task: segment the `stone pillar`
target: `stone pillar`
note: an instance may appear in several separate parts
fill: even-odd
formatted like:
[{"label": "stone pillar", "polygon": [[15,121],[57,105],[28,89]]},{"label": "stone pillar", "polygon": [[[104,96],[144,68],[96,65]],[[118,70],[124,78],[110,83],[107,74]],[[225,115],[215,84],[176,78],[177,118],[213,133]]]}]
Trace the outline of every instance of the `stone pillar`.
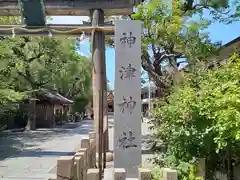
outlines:
[{"label": "stone pillar", "polygon": [[87,168],[91,168],[90,159],[90,142],[89,138],[83,138],[81,142],[81,148],[85,148],[86,149],[85,154],[86,152],[86,162]]},{"label": "stone pillar", "polygon": [[162,170],[163,176],[163,180],[177,180],[177,172],[178,171],[167,168],[163,168]]},{"label": "stone pillar", "polygon": [[126,172],[124,168],[115,168],[114,171],[114,180],[125,180],[126,178]]},{"label": "stone pillar", "polygon": [[77,180],[86,180],[86,173],[83,171],[85,171],[84,168],[84,156],[82,155],[80,156],[75,157],[76,167],[76,176]]},{"label": "stone pillar", "polygon": [[91,150],[91,164],[92,162],[91,166],[92,164],[91,168],[95,168],[96,164],[96,148],[97,150],[96,145],[96,132],[90,132],[89,135]]},{"label": "stone pillar", "polygon": [[114,180],[114,168],[105,168],[104,171],[104,176],[103,180]]},{"label": "stone pillar", "polygon": [[87,180],[98,180],[99,178],[99,169],[88,169],[87,174]]},{"label": "stone pillar", "polygon": [[73,175],[74,160],[74,156],[61,156],[59,160],[58,158],[57,165],[57,180],[60,180],[71,179]]},{"label": "stone pillar", "polygon": [[138,175],[138,166],[141,165],[141,78],[141,40],[142,24],[140,21],[120,20],[115,22],[115,78],[114,111],[114,168],[125,168],[127,176],[127,178],[136,178]]},{"label": "stone pillar", "polygon": [[[85,151],[84,149],[80,149],[80,152],[78,152],[75,154],[75,158],[77,158],[81,157],[82,172],[83,180],[86,180],[87,176],[86,178],[87,174],[88,167],[87,160],[87,156],[86,152],[87,153],[86,148]],[[78,169],[78,164],[77,167]],[[84,150],[83,152],[82,150],[83,150]]]},{"label": "stone pillar", "polygon": [[138,169],[139,171],[139,175],[138,176],[139,180],[151,180],[152,175],[151,174],[151,170],[149,169],[140,168]]}]

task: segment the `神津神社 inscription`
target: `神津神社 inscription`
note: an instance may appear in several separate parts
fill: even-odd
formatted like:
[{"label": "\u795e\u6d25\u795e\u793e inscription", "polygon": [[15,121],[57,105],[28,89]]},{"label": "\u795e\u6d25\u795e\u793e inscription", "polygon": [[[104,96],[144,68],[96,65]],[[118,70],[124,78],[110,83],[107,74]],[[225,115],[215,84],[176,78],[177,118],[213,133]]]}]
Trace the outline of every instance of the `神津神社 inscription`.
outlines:
[{"label": "\u795e\u6d25\u795e\u793e inscription", "polygon": [[126,111],[126,110],[131,114],[134,108],[135,108],[136,103],[137,102],[133,100],[132,96],[131,96],[128,98],[127,98],[123,96],[123,98],[122,102],[121,102],[117,105],[120,107],[120,111],[123,113],[127,112]]},{"label": "\u795e\u6d25\u795e\u793e inscription", "polygon": [[133,135],[132,131],[127,132],[129,133],[123,132],[123,133],[121,137],[119,138],[118,139],[119,147],[121,148],[125,148],[123,149],[128,148],[133,148],[138,146],[135,144],[134,145],[134,140],[136,139]]},{"label": "\u795e\u6d25\u795e\u793e inscription", "polygon": [[114,168],[125,168],[126,170],[127,177],[132,178],[136,178],[138,175],[138,166],[141,165],[141,82],[140,78],[141,74],[141,33],[142,25],[140,21],[131,21],[124,20],[120,21],[116,21],[115,26],[115,73],[114,116]]},{"label": "\u795e\u6d25\u795e\u793e inscription", "polygon": [[125,32],[123,33],[122,34],[122,38],[121,36],[120,41],[124,48],[125,47],[126,47],[127,44],[127,47],[131,48],[134,43],[135,45],[136,39],[136,37],[132,35],[134,34],[131,32],[127,33]]},{"label": "\u795e\u6d25\u795e\u793e inscription", "polygon": [[136,77],[136,73],[137,69],[133,67],[134,66],[130,63],[127,67],[123,67],[122,65],[121,70],[119,70],[120,75],[120,79],[124,80],[122,79],[127,78],[130,82],[132,79],[132,78]]}]

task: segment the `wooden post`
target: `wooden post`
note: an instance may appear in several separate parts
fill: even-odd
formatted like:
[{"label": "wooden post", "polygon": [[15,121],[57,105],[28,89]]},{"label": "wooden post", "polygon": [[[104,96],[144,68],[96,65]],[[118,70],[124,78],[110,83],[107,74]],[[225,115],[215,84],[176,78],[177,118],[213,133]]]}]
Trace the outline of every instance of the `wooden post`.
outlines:
[{"label": "wooden post", "polygon": [[162,169],[163,177],[162,179],[165,180],[177,180],[177,172],[178,171],[174,170],[168,168],[164,168]]},{"label": "wooden post", "polygon": [[[97,150],[99,154],[98,169],[99,167],[99,180],[101,179],[103,168],[102,162],[103,144],[103,129],[104,107],[104,92],[106,87],[105,84],[106,83],[105,78],[106,80],[105,74],[106,70],[105,59],[105,36],[103,32],[92,31],[92,44],[93,62],[94,68],[96,75],[96,88],[95,86],[96,94],[96,104],[95,109],[97,105],[98,112],[95,117],[97,128],[97,134],[98,146]],[[101,9],[95,9],[90,11],[92,15],[92,26],[95,27],[99,26],[104,24],[104,11]]]},{"label": "wooden post", "polygon": [[96,140],[92,139],[90,141],[91,151],[90,156],[91,154],[91,168],[95,168],[96,166]]},{"label": "wooden post", "polygon": [[106,168],[106,152],[110,151],[109,150],[109,144],[108,133],[109,135],[108,130],[108,110],[107,95],[107,85],[106,72],[106,68],[104,72],[105,82],[104,81],[105,85],[104,98],[104,127],[103,148],[104,149],[103,156],[103,167]]},{"label": "wooden post", "polygon": [[146,169],[140,168],[138,169],[139,175],[138,176],[139,180],[151,180],[152,179],[151,176],[151,170],[150,169]]},{"label": "wooden post", "polygon": [[[94,128],[96,131],[97,132],[98,132],[97,129],[97,124],[96,120],[98,116],[97,101],[96,96],[97,98],[96,85],[96,73],[95,68],[93,65],[92,74],[92,83],[93,97],[92,101],[93,105],[92,103],[93,110],[93,114]],[[93,51],[92,54],[93,56]],[[92,52],[92,49],[91,50]]]}]

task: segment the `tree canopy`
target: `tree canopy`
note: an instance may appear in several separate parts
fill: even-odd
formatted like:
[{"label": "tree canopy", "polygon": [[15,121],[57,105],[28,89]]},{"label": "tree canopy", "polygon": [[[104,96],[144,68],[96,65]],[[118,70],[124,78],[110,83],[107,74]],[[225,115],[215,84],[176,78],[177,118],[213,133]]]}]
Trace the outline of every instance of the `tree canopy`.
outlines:
[{"label": "tree canopy", "polygon": [[[237,92],[239,87],[238,78],[239,58],[237,55],[231,58],[229,63],[216,69],[209,70],[205,68],[209,61],[208,57],[218,52],[221,42],[212,42],[206,30],[211,24],[215,22],[228,24],[239,20],[239,1],[216,0],[211,1],[195,1],[191,0],[179,1],[173,1],[171,5],[162,0],[153,0],[144,2],[138,6],[137,11],[130,18],[142,21],[144,28],[142,38],[142,66],[150,78],[157,86],[162,93],[162,98],[156,101],[156,107],[154,111],[153,129],[155,133],[154,139],[163,145],[166,149],[163,154],[158,152],[154,162],[162,167],[170,167],[179,169],[179,179],[199,179],[196,177],[196,162],[201,158],[206,159],[206,171],[207,179],[212,179],[216,170],[226,173],[229,180],[233,178],[233,167],[239,164],[238,105],[239,98]],[[180,71],[179,66],[181,62],[185,62],[189,65]]]},{"label": "tree canopy", "polygon": [[[224,0],[211,0],[207,1],[203,0],[198,1],[188,0],[183,1],[177,0],[167,2],[164,0],[153,0],[149,1],[145,1],[138,6],[136,13],[133,13],[130,17],[135,20],[142,20],[144,29],[142,37],[142,67],[148,74],[151,80],[154,81],[157,86],[162,92],[163,97],[169,90],[173,83],[174,77],[178,74],[180,62],[187,62],[189,68],[194,68],[199,62],[206,61],[209,55],[216,53],[222,42],[211,42],[208,34],[204,30],[211,24],[215,22],[226,23],[230,23],[234,21],[239,21],[240,15],[240,5],[238,1]],[[111,38],[107,37],[107,43],[111,46],[115,46]],[[210,15],[207,18],[206,14]]]},{"label": "tree canopy", "polygon": [[[56,91],[77,103],[80,98],[83,102],[80,106],[73,108],[76,111],[83,111],[91,96],[91,63],[87,57],[83,57],[78,54],[75,41],[61,38],[39,37],[33,37],[23,36],[21,37],[4,37],[1,39],[0,52],[0,74],[1,80],[0,87],[1,95],[0,103],[9,110],[13,111],[13,103],[19,105],[25,99],[29,99],[28,125],[28,129],[35,129],[35,99],[36,94],[35,93],[42,89],[46,89],[50,91]],[[12,92],[10,97],[7,92]],[[6,115],[5,111],[1,114]]]},{"label": "tree canopy", "polygon": [[159,101],[158,106],[154,112],[156,119],[152,122],[154,123],[156,140],[160,140],[167,146],[167,151],[162,160],[157,162],[162,165],[174,167],[180,169],[183,163],[194,163],[194,159],[200,158],[204,158],[208,161],[206,167],[209,178],[214,178],[212,173],[219,169],[223,172],[227,172],[228,178],[231,179],[233,174],[233,168],[226,166],[226,162],[230,162],[231,166],[237,166],[239,163],[239,141],[240,137],[239,116],[239,102],[240,96],[239,91],[240,63],[238,55],[234,55],[227,64],[217,69],[191,74],[185,75],[184,83],[175,87],[166,101]]}]

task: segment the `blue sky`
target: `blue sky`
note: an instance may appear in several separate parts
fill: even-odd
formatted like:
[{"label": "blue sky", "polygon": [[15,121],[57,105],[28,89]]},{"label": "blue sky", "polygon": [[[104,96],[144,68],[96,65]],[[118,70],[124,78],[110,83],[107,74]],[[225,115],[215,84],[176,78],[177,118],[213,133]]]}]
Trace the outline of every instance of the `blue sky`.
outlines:
[{"label": "blue sky", "polygon": [[[207,30],[210,34],[210,37],[213,42],[220,41],[224,44],[225,44],[234,39],[240,36],[240,22],[236,22],[228,25],[217,23],[211,24]],[[113,48],[106,48],[106,59],[107,73],[107,77],[110,83],[110,87],[113,88],[114,84],[114,76],[115,70],[114,72],[115,66],[115,52]],[[82,20],[88,20],[88,17],[79,17],[63,16],[60,16],[56,17],[52,17],[52,23],[55,24],[80,24]],[[90,56],[90,45],[88,40],[85,40],[85,41],[81,43],[80,50],[80,54],[83,55]]]}]

